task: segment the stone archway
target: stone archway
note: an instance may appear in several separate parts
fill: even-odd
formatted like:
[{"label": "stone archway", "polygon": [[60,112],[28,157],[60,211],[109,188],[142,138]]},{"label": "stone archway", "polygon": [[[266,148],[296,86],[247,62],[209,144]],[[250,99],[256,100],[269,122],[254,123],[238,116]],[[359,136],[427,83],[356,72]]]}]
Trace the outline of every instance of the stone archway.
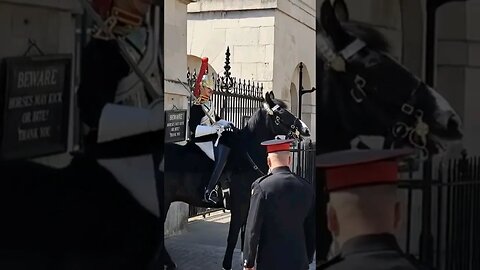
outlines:
[{"label": "stone archway", "polygon": [[[302,96],[301,111],[301,116],[298,115],[299,109],[299,96],[300,62],[293,71],[290,87],[289,95],[292,113],[301,118],[310,128],[311,133],[313,138],[315,138],[316,130],[316,118],[315,97],[315,93],[307,93]],[[309,71],[309,67],[302,63],[302,86],[304,90],[308,90],[312,88],[312,80]]]},{"label": "stone archway", "polygon": [[291,81],[290,90],[290,110],[293,114],[297,115],[298,111],[298,89],[297,91],[298,87],[292,82]]},{"label": "stone archway", "polygon": [[[290,96],[292,100],[295,98],[295,102],[292,102],[292,110],[296,115],[298,114],[299,98],[299,91],[298,86],[299,88],[300,62],[295,68],[293,72],[291,83]],[[302,71],[302,85],[303,89],[311,89],[312,84],[308,68],[305,64],[303,64]],[[305,94],[302,98],[302,119],[305,112],[309,112],[309,106],[313,105],[313,94]],[[293,104],[295,104],[295,110],[293,110]],[[292,89],[292,86],[296,88]]]}]

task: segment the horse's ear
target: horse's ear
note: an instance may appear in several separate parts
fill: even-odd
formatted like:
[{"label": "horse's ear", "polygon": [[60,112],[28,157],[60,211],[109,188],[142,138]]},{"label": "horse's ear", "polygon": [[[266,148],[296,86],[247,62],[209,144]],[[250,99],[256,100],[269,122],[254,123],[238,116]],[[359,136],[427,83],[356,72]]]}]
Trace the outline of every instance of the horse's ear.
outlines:
[{"label": "horse's ear", "polygon": [[340,22],[348,22],[349,20],[349,13],[348,8],[344,0],[335,0],[333,6],[336,16]]},{"label": "horse's ear", "polygon": [[273,107],[275,105],[272,99],[273,92],[267,92],[265,95],[265,100],[267,104],[271,107]]},{"label": "horse's ear", "polygon": [[331,5],[330,0],[325,0],[322,5],[321,10],[321,20],[322,26],[329,37],[331,38],[336,50],[338,51],[346,47],[353,39],[345,32],[340,23],[336,15],[335,8]]},{"label": "horse's ear", "polygon": [[275,99],[275,96],[273,90],[272,92],[271,90],[270,95],[271,100]]}]

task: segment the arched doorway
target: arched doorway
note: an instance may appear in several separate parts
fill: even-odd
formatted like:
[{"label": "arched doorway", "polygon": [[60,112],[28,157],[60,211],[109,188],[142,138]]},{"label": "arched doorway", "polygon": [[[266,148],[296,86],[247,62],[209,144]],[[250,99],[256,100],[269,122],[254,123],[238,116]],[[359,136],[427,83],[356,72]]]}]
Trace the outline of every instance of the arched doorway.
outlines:
[{"label": "arched doorway", "polygon": [[298,100],[297,87],[292,81],[290,88],[290,111],[296,115],[297,117],[298,111]]},{"label": "arched doorway", "polygon": [[[292,110],[298,117],[299,105],[299,95],[300,73],[300,62],[296,67],[293,72],[291,83],[290,95],[291,97]],[[302,107],[301,109],[302,113],[301,118],[308,117],[307,114],[311,114],[311,108],[310,108],[313,104],[312,99],[313,101],[312,94],[304,94],[302,97]],[[308,69],[303,63],[302,66],[302,85],[303,89],[311,89],[312,85]],[[295,110],[293,107],[295,103]]]}]

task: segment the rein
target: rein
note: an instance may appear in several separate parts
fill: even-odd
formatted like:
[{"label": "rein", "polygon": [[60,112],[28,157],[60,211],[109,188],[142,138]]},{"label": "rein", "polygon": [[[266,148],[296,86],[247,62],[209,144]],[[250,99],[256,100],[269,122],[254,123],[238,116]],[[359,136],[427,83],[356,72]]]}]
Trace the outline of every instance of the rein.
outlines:
[{"label": "rein", "polygon": [[247,152],[246,151],[246,156],[248,160],[252,166],[253,169],[257,172],[258,172],[260,176],[265,176],[265,173],[263,171],[262,172],[258,166],[251,157],[249,153]]}]

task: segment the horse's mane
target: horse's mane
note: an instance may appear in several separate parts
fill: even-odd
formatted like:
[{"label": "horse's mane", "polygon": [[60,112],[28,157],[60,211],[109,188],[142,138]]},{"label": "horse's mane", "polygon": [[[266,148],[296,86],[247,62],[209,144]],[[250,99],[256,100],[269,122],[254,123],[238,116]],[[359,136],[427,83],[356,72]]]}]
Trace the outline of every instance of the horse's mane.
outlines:
[{"label": "horse's mane", "polygon": [[368,47],[374,50],[389,53],[391,50],[391,44],[383,34],[377,30],[367,25],[356,22],[355,23],[351,22],[342,22],[342,26],[349,34],[354,36],[360,39],[366,43]]}]

